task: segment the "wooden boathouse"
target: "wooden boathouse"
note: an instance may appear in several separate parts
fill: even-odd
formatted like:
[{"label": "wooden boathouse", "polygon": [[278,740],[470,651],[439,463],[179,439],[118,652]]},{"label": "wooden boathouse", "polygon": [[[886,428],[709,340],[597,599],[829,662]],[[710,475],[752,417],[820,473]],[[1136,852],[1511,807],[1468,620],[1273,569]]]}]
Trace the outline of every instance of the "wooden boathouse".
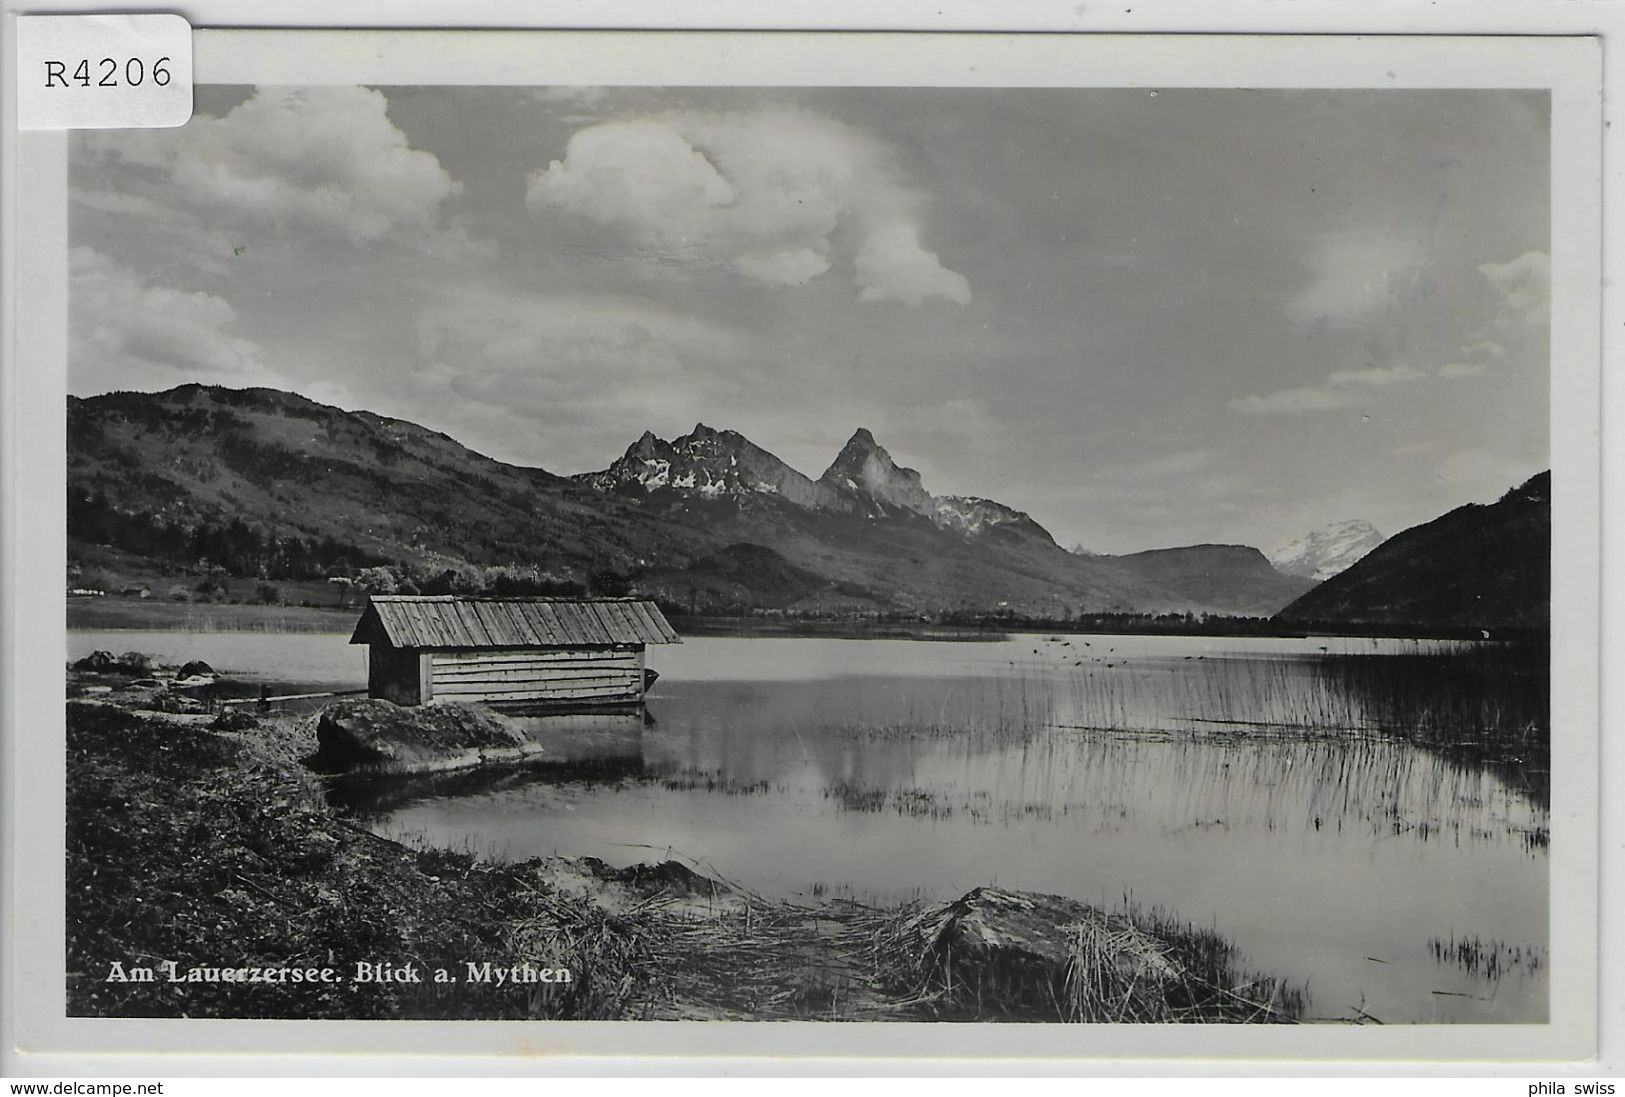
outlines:
[{"label": "wooden boathouse", "polygon": [[560,599],[554,598],[379,595],[371,598],[349,642],[368,646],[368,695],[403,705],[418,705],[440,699],[520,705],[553,710],[640,706],[645,694],[645,645],[682,642],[653,602],[628,599]]}]

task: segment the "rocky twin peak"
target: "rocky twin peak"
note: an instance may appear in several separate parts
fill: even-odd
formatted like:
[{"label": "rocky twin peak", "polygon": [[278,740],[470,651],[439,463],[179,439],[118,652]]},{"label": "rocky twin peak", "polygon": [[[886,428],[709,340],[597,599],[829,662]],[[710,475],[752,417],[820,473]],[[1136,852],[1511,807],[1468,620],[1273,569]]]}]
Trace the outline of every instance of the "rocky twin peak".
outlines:
[{"label": "rocky twin peak", "polygon": [[689,492],[707,497],[738,496],[754,493],[774,494],[800,506],[816,509],[847,509],[847,504],[833,490],[808,478],[733,430],[715,430],[699,422],[691,433],[667,442],[646,431],[609,469],[576,477],[603,491],[641,487],[644,492],[666,489]]},{"label": "rocky twin peak", "polygon": [[1331,524],[1294,541],[1269,556],[1271,564],[1282,573],[1323,582],[1346,570],[1384,542],[1384,536],[1368,522],[1356,519]]},{"label": "rocky twin peak", "polygon": [[607,469],[574,477],[600,490],[646,494],[666,490],[712,498],[768,494],[807,509],[863,515],[872,518],[920,516],[938,526],[968,536],[979,536],[999,527],[1049,541],[1051,536],[1025,513],[984,498],[953,495],[933,496],[924,488],[918,471],[898,465],[866,428],[857,429],[819,480],[812,480],[733,430],[716,430],[698,423],[692,432],[667,442],[647,431]]}]

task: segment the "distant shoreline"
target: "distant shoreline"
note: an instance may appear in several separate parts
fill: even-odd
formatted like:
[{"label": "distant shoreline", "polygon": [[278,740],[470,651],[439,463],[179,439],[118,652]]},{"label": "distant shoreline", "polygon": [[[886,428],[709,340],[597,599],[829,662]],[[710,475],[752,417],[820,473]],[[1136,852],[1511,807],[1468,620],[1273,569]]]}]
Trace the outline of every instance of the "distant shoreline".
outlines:
[{"label": "distant shoreline", "polygon": [[678,615],[670,618],[674,628],[683,636],[697,636],[781,638],[888,639],[941,642],[998,642],[1008,638],[1010,631],[929,623],[797,620],[750,618],[691,617]]},{"label": "distant shoreline", "polygon": [[[1214,618],[1180,621],[1127,615],[1068,621],[1000,617],[968,618],[945,622],[881,620],[815,620],[790,618],[693,616],[672,613],[669,618],[681,635],[775,638],[886,639],[938,642],[998,642],[1013,633],[1043,632],[1074,635],[1167,635],[1171,636],[1303,638],[1318,636],[1351,636],[1405,639],[1473,640],[1486,638],[1478,628],[1345,624],[1284,626],[1259,618]],[[359,600],[345,607],[243,603],[176,602],[113,595],[66,598],[66,624],[69,631],[123,631],[334,633],[351,631],[362,612]],[[1498,628],[1489,637],[1499,641],[1544,640],[1543,632]]]},{"label": "distant shoreline", "polygon": [[362,609],[359,603],[344,608],[245,603],[180,602],[111,595],[102,597],[68,597],[66,601],[66,624],[69,631],[129,630],[133,631],[262,632],[339,632],[353,629]]}]

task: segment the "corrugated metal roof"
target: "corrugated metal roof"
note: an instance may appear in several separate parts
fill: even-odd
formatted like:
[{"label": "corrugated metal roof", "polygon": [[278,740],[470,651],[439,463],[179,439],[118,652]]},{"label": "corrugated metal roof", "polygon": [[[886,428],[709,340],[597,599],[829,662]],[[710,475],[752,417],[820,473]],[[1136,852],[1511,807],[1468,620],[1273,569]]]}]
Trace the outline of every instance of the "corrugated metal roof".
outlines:
[{"label": "corrugated metal roof", "polygon": [[563,647],[678,643],[682,641],[652,601],[624,599],[494,598],[455,596],[373,595],[349,642],[353,644],[383,643],[398,648],[476,648]]}]

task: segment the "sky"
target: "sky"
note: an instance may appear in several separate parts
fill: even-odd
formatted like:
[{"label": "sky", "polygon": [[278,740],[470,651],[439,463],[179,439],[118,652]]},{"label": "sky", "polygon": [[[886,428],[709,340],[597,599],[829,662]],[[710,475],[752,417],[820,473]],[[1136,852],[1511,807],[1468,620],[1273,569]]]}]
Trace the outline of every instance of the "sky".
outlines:
[{"label": "sky", "polygon": [[70,155],[70,392],[157,391],[188,382],[285,388],[326,403],[414,420],[497,459],[566,474],[604,468],[646,429],[669,439],[700,423],[738,431],[814,478],[861,425],[935,493],[986,496],[1028,512],[1062,543],[1105,553],[1213,541],[1273,549],[1331,522],[1363,518],[1390,535],[1468,501],[1486,502],[1548,465],[1549,273],[1548,107],[1544,92],[1187,89],[203,87],[192,122],[175,130],[79,131]]}]

